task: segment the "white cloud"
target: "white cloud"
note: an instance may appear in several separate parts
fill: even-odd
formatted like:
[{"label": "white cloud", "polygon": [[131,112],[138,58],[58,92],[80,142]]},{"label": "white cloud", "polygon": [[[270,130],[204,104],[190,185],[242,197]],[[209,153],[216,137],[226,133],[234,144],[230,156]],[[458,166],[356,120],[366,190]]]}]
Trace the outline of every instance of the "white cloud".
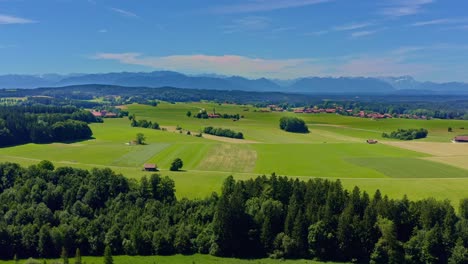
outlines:
[{"label": "white cloud", "polygon": [[382,14],[393,17],[399,17],[413,15],[420,13],[424,10],[424,6],[435,2],[435,0],[393,0],[383,8],[380,11]]},{"label": "white cloud", "polygon": [[148,57],[138,53],[99,53],[92,58],[97,59],[114,60],[124,64],[138,65],[158,69],[181,71],[189,73],[203,73],[210,72],[227,75],[241,75],[251,77],[260,77],[269,76],[279,78],[287,78],[315,74],[320,74],[324,67],[314,63],[314,59],[271,59],[253,58],[235,55],[228,55],[214,56],[201,54],[195,55],[179,55],[160,57]]},{"label": "white cloud", "polygon": [[319,36],[324,35],[330,32],[327,30],[322,30],[320,31],[310,32],[302,34],[304,36]]},{"label": "white cloud", "polygon": [[109,9],[123,16],[128,17],[138,18],[139,17],[138,15],[134,13],[123,9],[115,8],[111,8]]},{"label": "white cloud", "polygon": [[358,58],[352,59],[341,65],[339,65],[335,71],[343,73],[348,76],[365,76],[369,77],[390,76],[394,76],[411,75],[416,76],[433,71],[434,67],[427,64],[411,63],[405,62],[402,58],[384,57],[363,56]]},{"label": "white cloud", "polygon": [[372,30],[374,31],[359,31],[351,33],[351,37],[356,38],[372,35],[378,32],[377,30]]},{"label": "white cloud", "polygon": [[338,26],[333,27],[333,30],[338,31],[348,31],[365,28],[373,25],[374,24],[369,22],[366,22],[362,23],[356,23],[344,25]]},{"label": "white cloud", "polygon": [[101,29],[97,32],[102,33],[106,33],[109,31],[106,29]]},{"label": "white cloud", "polygon": [[439,25],[456,24],[467,22],[468,22],[468,18],[445,18],[441,19],[438,19],[423,21],[416,22],[410,25],[413,26],[418,27],[435,25]]},{"label": "white cloud", "polygon": [[18,17],[8,15],[0,14],[0,25],[3,24],[24,24],[35,23],[37,22],[29,19]]},{"label": "white cloud", "polygon": [[228,5],[215,7],[210,9],[213,13],[241,13],[260,12],[271,11],[281,9],[296,8],[306,6],[313,5],[335,1],[333,0],[251,0],[247,2],[249,3]]},{"label": "white cloud", "polygon": [[248,31],[258,31],[267,29],[270,25],[271,21],[270,19],[266,17],[254,16],[248,16],[250,17],[246,17],[234,20],[230,25],[223,26],[224,32],[228,34],[232,33]]},{"label": "white cloud", "polygon": [[154,69],[179,71],[194,74],[205,73],[207,72],[226,75],[238,75],[255,78],[263,77],[278,78],[294,78],[308,76],[368,76],[411,75],[417,76],[422,73],[426,73],[434,69],[431,65],[409,62],[406,59],[405,54],[395,55],[393,51],[380,55],[372,55],[366,54],[328,58],[303,58],[281,59],[272,59],[254,58],[236,55],[226,55],[216,56],[200,54],[196,55],[179,55],[159,57],[153,57],[145,56],[139,53],[101,53],[97,54],[92,58],[103,60],[113,60],[125,64],[144,66]]}]

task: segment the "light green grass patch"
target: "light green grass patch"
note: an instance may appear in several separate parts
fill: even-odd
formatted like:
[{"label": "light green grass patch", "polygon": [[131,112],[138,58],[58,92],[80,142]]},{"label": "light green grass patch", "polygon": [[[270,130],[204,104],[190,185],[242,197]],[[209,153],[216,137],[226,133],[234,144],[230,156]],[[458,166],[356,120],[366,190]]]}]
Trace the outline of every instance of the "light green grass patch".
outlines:
[{"label": "light green grass patch", "polygon": [[131,151],[124,155],[114,161],[111,165],[120,166],[138,166],[150,159],[155,155],[160,152],[166,148],[171,145],[168,143],[154,143],[149,145],[127,146],[127,147],[131,148]]},{"label": "light green grass patch", "polygon": [[214,143],[175,143],[168,147],[163,150],[149,160],[151,162],[158,164],[158,167],[164,169],[168,169],[173,161],[177,158],[182,159],[183,163],[183,170],[189,170],[197,167],[200,162],[206,155],[209,150],[213,147]]},{"label": "light green grass patch", "polygon": [[388,176],[374,169],[350,162],[346,159],[358,157],[423,157],[424,155],[416,152],[403,150],[396,148],[383,145],[370,145],[363,143],[343,143],[339,144],[257,144],[253,146],[257,149],[258,157],[255,172],[268,174],[273,172],[288,175],[324,177],[343,178],[377,178],[386,177]]},{"label": "light green grass patch", "polygon": [[411,158],[407,157],[403,158],[395,157],[387,157],[383,158],[349,158],[347,160],[354,164],[365,167],[371,168],[382,173],[383,174],[395,178],[464,178],[468,177],[468,171],[457,168],[452,166],[421,159],[417,158]]},{"label": "light green grass patch", "polygon": [[257,158],[257,154],[253,147],[249,145],[243,144],[217,144],[213,146],[202,161],[197,167],[198,170],[214,171],[235,172],[252,172],[255,166]]}]

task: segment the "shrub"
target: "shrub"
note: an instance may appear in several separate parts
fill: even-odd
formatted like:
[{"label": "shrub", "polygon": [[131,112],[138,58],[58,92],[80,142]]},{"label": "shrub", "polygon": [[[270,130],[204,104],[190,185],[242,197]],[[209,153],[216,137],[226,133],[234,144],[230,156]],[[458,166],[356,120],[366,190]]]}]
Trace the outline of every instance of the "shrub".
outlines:
[{"label": "shrub", "polygon": [[288,132],[301,133],[307,133],[309,132],[308,128],[303,120],[295,117],[283,117],[280,119],[280,123],[279,125],[281,129]]},{"label": "shrub", "polygon": [[403,140],[411,140],[423,138],[427,137],[428,133],[428,129],[419,128],[421,129],[399,129],[390,133],[391,134],[385,133],[382,134],[382,137],[387,138],[391,138]]},{"label": "shrub", "polygon": [[176,158],[172,163],[170,169],[170,171],[176,171],[180,170],[183,166],[183,162],[180,158]]}]

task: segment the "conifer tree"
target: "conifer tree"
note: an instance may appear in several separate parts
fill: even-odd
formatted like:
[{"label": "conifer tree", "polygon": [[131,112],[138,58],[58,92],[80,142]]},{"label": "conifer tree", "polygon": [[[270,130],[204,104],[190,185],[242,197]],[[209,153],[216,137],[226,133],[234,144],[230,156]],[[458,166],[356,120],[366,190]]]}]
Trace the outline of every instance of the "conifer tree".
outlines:
[{"label": "conifer tree", "polygon": [[69,261],[67,252],[65,248],[66,247],[62,247],[61,257],[63,261],[63,264],[69,264]]},{"label": "conifer tree", "polygon": [[109,245],[108,244],[105,248],[104,255],[104,264],[113,264],[113,259],[111,249]]},{"label": "conifer tree", "polygon": [[80,249],[78,248],[76,249],[75,258],[75,264],[82,264],[81,255]]}]

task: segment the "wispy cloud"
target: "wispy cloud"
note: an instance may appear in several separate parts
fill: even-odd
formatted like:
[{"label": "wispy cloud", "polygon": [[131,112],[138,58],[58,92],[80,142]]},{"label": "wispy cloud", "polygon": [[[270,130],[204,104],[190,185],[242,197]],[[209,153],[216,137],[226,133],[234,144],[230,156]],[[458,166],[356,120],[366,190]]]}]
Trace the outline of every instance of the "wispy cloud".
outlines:
[{"label": "wispy cloud", "polygon": [[367,31],[358,31],[351,33],[351,37],[356,38],[372,35],[378,32],[377,30],[372,30]]},{"label": "wispy cloud", "polygon": [[0,49],[14,48],[17,46],[13,45],[4,45],[0,44]]},{"label": "wispy cloud", "polygon": [[435,25],[439,25],[456,24],[468,22],[468,18],[444,18],[442,19],[438,19],[423,21],[416,22],[412,24],[411,25],[411,26],[418,27]]},{"label": "wispy cloud", "polygon": [[102,33],[106,33],[109,31],[106,29],[101,29],[97,32]]},{"label": "wispy cloud", "polygon": [[23,24],[36,23],[36,21],[24,18],[12,16],[8,15],[0,14],[0,24]]},{"label": "wispy cloud", "polygon": [[272,32],[277,33],[282,32],[291,31],[296,29],[296,27],[279,27],[272,29]]},{"label": "wispy cloud", "polygon": [[252,77],[275,76],[279,78],[283,77],[288,78],[320,73],[323,67],[318,64],[314,64],[314,60],[310,59],[268,59],[256,58],[234,55],[228,55],[214,56],[201,54],[195,55],[179,55],[160,57],[152,57],[144,56],[139,53],[99,53],[92,58],[97,59],[114,60],[124,64],[138,65],[158,69],[182,71],[189,73],[203,73],[210,72],[227,75],[240,75]]},{"label": "wispy cloud", "polygon": [[224,14],[229,13],[241,13],[260,12],[271,11],[281,9],[296,8],[300,7],[313,5],[335,1],[333,0],[249,0],[248,3],[219,6],[210,9],[211,12]]},{"label": "wispy cloud", "polygon": [[250,16],[248,17],[241,18],[239,19],[233,20],[231,24],[223,26],[224,33],[229,34],[238,32],[253,31],[259,31],[267,29],[270,25],[271,21],[270,19],[266,17],[256,16]]},{"label": "wispy cloud", "polygon": [[406,54],[401,54],[398,56],[391,52],[387,52],[383,54],[375,55],[366,54],[328,58],[308,58],[274,59],[255,58],[236,55],[226,55],[216,56],[200,54],[196,55],[179,55],[159,57],[155,57],[145,56],[139,53],[100,53],[93,56],[94,59],[118,61],[123,64],[136,65],[148,67],[153,69],[181,71],[192,74],[204,73],[209,72],[226,75],[240,75],[249,77],[294,78],[308,76],[370,76],[409,75],[407,74],[417,75],[432,69],[432,65],[420,64],[406,61]]},{"label": "wispy cloud", "polygon": [[379,11],[386,16],[399,17],[413,15],[420,13],[424,10],[424,6],[435,2],[435,0],[393,0]]},{"label": "wispy cloud", "polygon": [[123,16],[128,17],[138,18],[139,16],[136,14],[127,10],[117,8],[113,8],[113,7],[109,9]]},{"label": "wispy cloud", "polygon": [[341,72],[348,76],[365,76],[369,77],[392,76],[412,75],[415,76],[434,71],[434,67],[432,65],[420,63],[411,63],[399,58],[384,56],[363,56],[349,60],[335,68],[337,73]]},{"label": "wispy cloud", "polygon": [[327,30],[322,30],[320,31],[308,32],[301,35],[306,36],[319,36],[324,35],[330,32]]},{"label": "wispy cloud", "polygon": [[[353,37],[359,37],[367,35],[370,35],[378,32],[378,30],[362,30],[364,29],[375,25],[375,23],[373,22],[361,22],[359,23],[353,23],[342,25],[331,27],[330,29],[312,32],[306,33],[302,35],[307,36],[319,36],[327,34],[333,32],[353,31],[357,32],[352,32],[351,35]],[[359,30],[361,31],[357,31],[355,30]]]},{"label": "wispy cloud", "polygon": [[332,29],[335,31],[348,31],[360,29],[368,27],[374,24],[369,22],[365,22],[363,23],[356,23],[344,25],[338,26],[333,27]]}]

